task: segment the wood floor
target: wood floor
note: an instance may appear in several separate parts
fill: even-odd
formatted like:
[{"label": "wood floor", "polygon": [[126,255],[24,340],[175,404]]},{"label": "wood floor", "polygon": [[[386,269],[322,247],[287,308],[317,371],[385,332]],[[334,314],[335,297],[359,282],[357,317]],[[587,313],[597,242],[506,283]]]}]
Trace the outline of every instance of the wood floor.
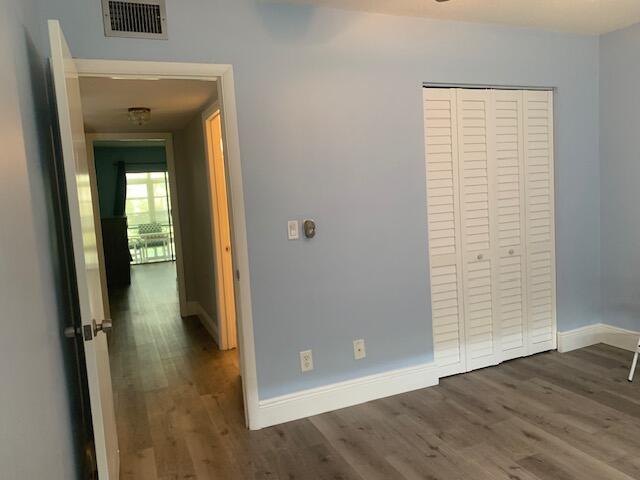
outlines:
[{"label": "wood floor", "polygon": [[640,478],[640,378],[632,385],[625,380],[631,354],[602,344],[565,354],[550,352],[442,380],[438,386],[254,432],[245,430],[237,356],[235,352],[219,352],[197,318],[179,318],[173,264],[134,267],[132,288],[113,295],[114,332],[110,343],[123,479],[255,479],[462,480],[502,479],[517,480],[610,480]]}]

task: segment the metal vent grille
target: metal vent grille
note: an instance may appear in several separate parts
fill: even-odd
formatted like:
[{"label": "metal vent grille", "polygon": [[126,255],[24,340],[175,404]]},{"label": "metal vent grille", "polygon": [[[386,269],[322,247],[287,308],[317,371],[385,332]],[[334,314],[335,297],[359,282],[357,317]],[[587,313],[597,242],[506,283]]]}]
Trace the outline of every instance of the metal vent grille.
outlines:
[{"label": "metal vent grille", "polygon": [[102,0],[104,25],[106,36],[160,39],[166,39],[166,21],[165,0],[137,0],[133,1],[121,0]]}]

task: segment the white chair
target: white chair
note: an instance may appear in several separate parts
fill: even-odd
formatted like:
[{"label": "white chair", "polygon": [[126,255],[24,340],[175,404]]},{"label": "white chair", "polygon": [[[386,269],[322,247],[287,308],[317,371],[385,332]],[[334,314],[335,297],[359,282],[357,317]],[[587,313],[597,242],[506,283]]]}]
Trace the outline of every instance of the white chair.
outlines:
[{"label": "white chair", "polygon": [[632,382],[637,364],[639,355],[640,353],[640,340],[639,338],[635,353],[634,355],[631,368],[628,379],[629,382]]}]

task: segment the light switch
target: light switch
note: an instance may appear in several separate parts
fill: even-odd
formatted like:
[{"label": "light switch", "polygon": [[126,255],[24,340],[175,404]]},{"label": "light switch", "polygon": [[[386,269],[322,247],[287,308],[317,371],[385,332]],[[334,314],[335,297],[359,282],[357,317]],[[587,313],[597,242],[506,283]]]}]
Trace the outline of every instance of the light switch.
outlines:
[{"label": "light switch", "polygon": [[295,240],[299,239],[299,225],[297,220],[292,220],[288,221],[288,239],[291,240]]}]

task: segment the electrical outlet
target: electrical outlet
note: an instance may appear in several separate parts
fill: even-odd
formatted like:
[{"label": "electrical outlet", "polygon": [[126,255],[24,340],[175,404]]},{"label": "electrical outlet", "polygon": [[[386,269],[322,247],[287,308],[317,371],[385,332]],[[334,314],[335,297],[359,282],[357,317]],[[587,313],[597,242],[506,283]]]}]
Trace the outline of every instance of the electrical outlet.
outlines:
[{"label": "electrical outlet", "polygon": [[353,341],[354,355],[354,359],[357,360],[362,359],[366,357],[365,343],[364,339],[358,339]]},{"label": "electrical outlet", "polygon": [[301,351],[299,355],[300,355],[300,364],[302,372],[307,372],[313,370],[313,363],[312,350],[308,350],[304,351]]}]

